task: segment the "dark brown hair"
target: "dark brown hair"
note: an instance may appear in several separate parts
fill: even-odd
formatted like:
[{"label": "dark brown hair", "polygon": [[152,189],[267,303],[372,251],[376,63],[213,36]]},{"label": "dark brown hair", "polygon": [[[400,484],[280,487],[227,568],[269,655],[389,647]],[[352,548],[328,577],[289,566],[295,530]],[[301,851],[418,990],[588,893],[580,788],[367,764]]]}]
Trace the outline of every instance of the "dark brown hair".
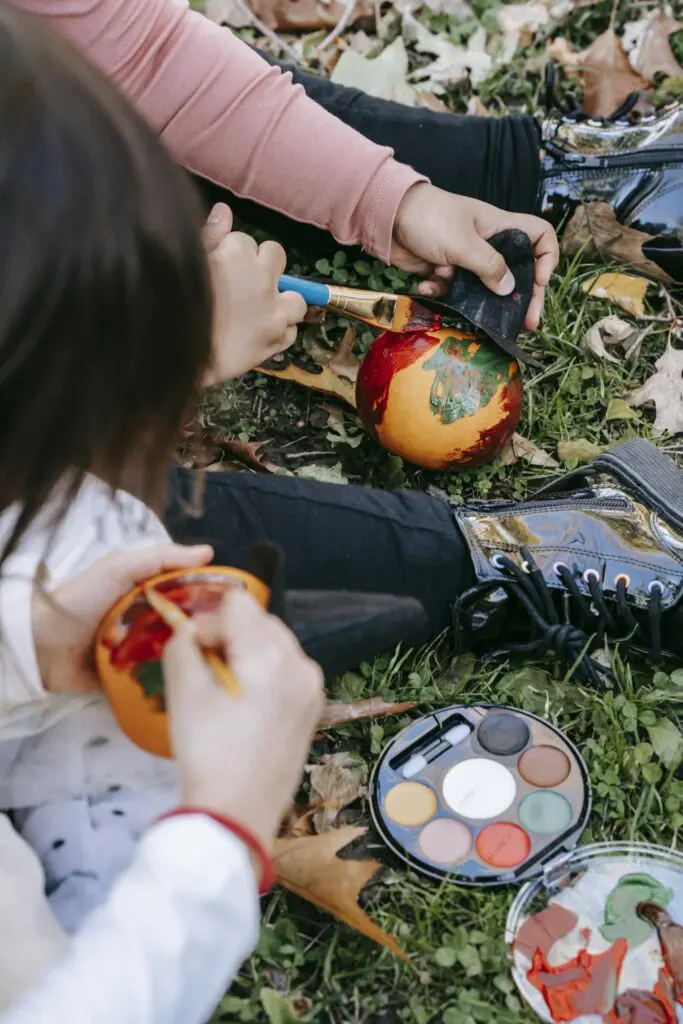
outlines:
[{"label": "dark brown hair", "polygon": [[200,231],[201,210],[185,173],[176,167],[153,132],[87,60],[33,18],[0,2],[0,514],[16,501],[24,508],[0,559],[6,558],[59,481],[65,484],[62,513],[88,471],[96,472],[114,487],[121,484],[133,458],[144,483],[137,493],[149,502],[160,495],[168,457],[211,357],[211,290]]}]

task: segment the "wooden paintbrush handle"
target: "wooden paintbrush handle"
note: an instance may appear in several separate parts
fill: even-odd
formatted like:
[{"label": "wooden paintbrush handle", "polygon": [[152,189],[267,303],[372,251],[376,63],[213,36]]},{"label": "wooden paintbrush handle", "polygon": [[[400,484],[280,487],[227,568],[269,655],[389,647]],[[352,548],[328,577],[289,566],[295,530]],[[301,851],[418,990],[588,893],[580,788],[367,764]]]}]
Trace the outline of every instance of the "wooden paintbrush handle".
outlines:
[{"label": "wooden paintbrush handle", "polygon": [[[146,585],[144,592],[149,604],[169,627],[174,631],[185,621],[189,618],[182,609],[162,595],[154,588]],[[217,652],[203,649],[202,653],[206,663],[220,684],[233,696],[237,698],[242,697],[242,690],[240,684],[223,659]]]}]

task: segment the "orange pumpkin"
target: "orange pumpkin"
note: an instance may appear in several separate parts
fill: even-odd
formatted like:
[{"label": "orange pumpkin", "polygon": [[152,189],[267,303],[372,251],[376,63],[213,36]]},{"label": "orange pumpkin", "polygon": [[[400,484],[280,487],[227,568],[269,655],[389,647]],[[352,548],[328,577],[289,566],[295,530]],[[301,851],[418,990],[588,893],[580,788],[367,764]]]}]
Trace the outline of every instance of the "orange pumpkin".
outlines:
[{"label": "orange pumpkin", "polygon": [[163,696],[162,651],[172,631],[149,604],[143,592],[144,585],[150,585],[190,616],[215,611],[220,604],[227,590],[236,586],[246,589],[264,608],[269,604],[270,588],[255,576],[234,568],[210,566],[188,570],[176,570],[159,575],[134,588],[113,606],[100,624],[96,638],[95,653],[97,673],[121,730],[139,747],[156,756],[172,757],[169,727]]},{"label": "orange pumpkin", "polygon": [[444,471],[470,469],[486,463],[496,456],[515,431],[522,409],[522,381],[519,364],[492,343],[480,337],[452,329],[429,330],[402,334],[386,332],[374,342],[360,368],[356,389],[357,410],[366,427],[385,448],[424,468]]}]

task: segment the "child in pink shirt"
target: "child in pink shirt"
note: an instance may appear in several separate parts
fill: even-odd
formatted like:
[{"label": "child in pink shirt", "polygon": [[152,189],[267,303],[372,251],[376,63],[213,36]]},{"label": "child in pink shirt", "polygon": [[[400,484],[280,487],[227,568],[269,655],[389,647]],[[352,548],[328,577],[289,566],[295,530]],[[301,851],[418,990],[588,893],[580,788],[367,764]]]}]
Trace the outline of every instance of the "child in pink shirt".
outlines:
[{"label": "child in pink shirt", "polygon": [[[503,259],[484,239],[507,227],[519,227],[532,237],[537,253],[536,294],[526,322],[535,328],[541,313],[544,288],[558,259],[557,243],[552,228],[534,215],[539,181],[538,130],[531,118],[463,119],[383,103],[310,76],[295,75],[305,83],[306,91],[233,35],[190,9],[186,0],[13,0],[19,6],[39,14],[86,51],[139,107],[179,161],[194,174],[294,220],[328,230],[342,244],[358,244],[381,259],[425,275],[437,270],[437,280],[451,275],[453,264],[472,268],[495,291],[506,295],[514,286]],[[488,205],[492,201],[518,212],[506,212]],[[306,92],[331,107],[334,117]],[[458,126],[468,124],[467,134],[458,136]],[[297,232],[290,241],[308,237]]]}]

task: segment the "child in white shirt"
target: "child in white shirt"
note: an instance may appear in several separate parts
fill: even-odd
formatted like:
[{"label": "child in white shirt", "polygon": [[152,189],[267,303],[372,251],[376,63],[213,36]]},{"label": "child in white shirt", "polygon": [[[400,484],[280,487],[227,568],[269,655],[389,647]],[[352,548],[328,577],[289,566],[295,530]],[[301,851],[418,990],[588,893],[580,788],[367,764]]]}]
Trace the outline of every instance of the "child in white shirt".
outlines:
[{"label": "child in white shirt", "polygon": [[[0,963],[0,1008],[7,1022],[188,1023],[205,1020],[257,937],[257,884],[268,867],[267,852],[296,785],[321,703],[321,674],[283,624],[242,595],[232,595],[214,621],[183,630],[166,646],[165,675],[177,763],[151,757],[129,743],[119,731],[93,674],[92,653],[96,626],[109,606],[139,580],[168,568],[201,565],[213,558],[211,548],[174,546],[151,508],[163,495],[166,466],[187,413],[205,382],[240,372],[288,344],[305,307],[299,297],[276,292],[285,254],[273,243],[260,248],[222,221],[207,227],[208,262],[200,232],[201,216],[189,184],[144,123],[85,60],[32,19],[0,1],[0,700],[0,809],[11,814],[0,816],[0,919],[4,933]],[[245,692],[238,703],[217,687],[198,649],[206,642],[222,647]],[[153,824],[181,801],[188,806],[182,815]]]}]

